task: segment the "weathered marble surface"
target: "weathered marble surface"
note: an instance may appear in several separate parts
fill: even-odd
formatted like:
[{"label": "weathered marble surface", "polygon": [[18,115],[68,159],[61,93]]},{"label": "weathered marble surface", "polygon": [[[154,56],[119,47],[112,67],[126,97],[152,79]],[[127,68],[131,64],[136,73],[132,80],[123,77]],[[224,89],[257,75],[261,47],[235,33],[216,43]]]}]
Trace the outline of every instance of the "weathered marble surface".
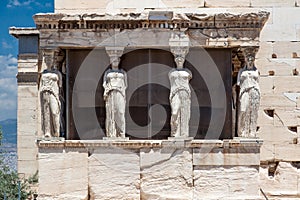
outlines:
[{"label": "weathered marble surface", "polygon": [[89,172],[89,192],[92,199],[104,200],[115,199],[140,199],[140,157],[138,152],[133,150],[118,148],[107,148],[100,148],[94,151],[92,155],[88,158],[89,166],[88,168]]},{"label": "weathered marble surface", "polygon": [[141,149],[140,155],[141,157],[141,199],[174,199],[180,200],[187,199],[192,199],[193,189],[193,177],[192,154],[190,149],[161,148],[163,149]]},{"label": "weathered marble surface", "polygon": [[299,176],[300,174],[296,164],[294,165],[290,163],[286,162],[279,162],[275,169],[274,176],[269,176],[268,167],[264,166],[263,165],[260,169],[259,177],[260,175],[260,186],[267,195],[271,197],[272,196],[277,199],[281,199],[286,196],[296,196],[300,194],[299,187],[298,189],[299,181]]},{"label": "weathered marble surface", "polygon": [[70,200],[79,199],[83,200],[87,198],[88,194],[88,155],[87,151],[83,148],[78,148],[74,151],[70,149],[54,148],[55,149],[49,148],[51,149],[39,149],[38,161],[39,167],[39,188],[38,192],[39,196],[39,199],[45,200],[49,199],[58,200]]},{"label": "weathered marble surface", "polygon": [[[236,140],[225,142],[219,140],[210,142],[191,140],[175,145],[174,141],[167,140],[159,142],[137,140],[133,141],[100,141],[39,141],[39,160],[40,168],[39,179],[41,199],[49,199],[52,195],[54,199],[84,199],[88,193],[90,199],[141,199],[145,200],[152,199],[168,199],[181,200],[204,199],[258,199],[259,186],[258,182],[259,152],[260,142]],[[243,159],[242,163],[236,162],[241,154],[248,155],[249,159]],[[230,146],[230,152],[223,154],[223,158],[218,157],[218,150],[226,152]],[[223,163],[218,161],[221,159],[232,161]],[[210,151],[197,151],[207,147]]]},{"label": "weathered marble surface", "polygon": [[[46,199],[52,194],[54,199],[83,199],[87,193],[91,199],[99,200],[106,199],[168,199],[181,200],[204,199],[258,199],[259,186],[258,182],[259,154],[260,141],[252,141],[234,140],[225,142],[218,140],[210,142],[209,141],[191,140],[175,145],[174,141],[165,140],[161,142],[145,140],[117,141],[100,141],[39,141],[39,156],[40,172],[39,176],[40,192],[42,199]],[[249,157],[248,162],[243,156],[243,162],[236,162],[242,154]],[[218,154],[218,150],[224,151],[222,159]],[[210,149],[212,151],[198,151],[202,148]],[[220,159],[230,161],[222,163]],[[66,194],[74,196],[63,196]]]},{"label": "weathered marble surface", "polygon": [[259,199],[258,171],[258,167],[242,166],[221,166],[194,166],[194,190],[193,199],[243,199]]}]

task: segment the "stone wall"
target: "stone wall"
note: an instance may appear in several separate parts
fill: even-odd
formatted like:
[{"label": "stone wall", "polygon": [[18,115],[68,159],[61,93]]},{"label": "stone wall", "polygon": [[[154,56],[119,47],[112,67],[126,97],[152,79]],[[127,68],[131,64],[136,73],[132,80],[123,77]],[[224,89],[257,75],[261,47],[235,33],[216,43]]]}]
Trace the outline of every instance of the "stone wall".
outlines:
[{"label": "stone wall", "polygon": [[261,33],[261,48],[257,55],[257,59],[256,64],[259,69],[261,75],[260,82],[262,96],[258,126],[260,127],[259,132],[259,137],[265,141],[261,150],[260,186],[270,199],[275,199],[292,198],[299,199],[299,177],[300,145],[298,144],[300,120],[300,112],[299,108],[300,98],[300,80],[299,73],[300,65],[300,60],[298,56],[300,53],[300,29],[299,24],[300,8],[295,6],[299,2],[291,1],[277,1],[273,2],[263,1],[260,3],[256,2],[257,6],[266,7],[271,11],[270,19]]},{"label": "stone wall", "polygon": [[159,141],[142,140],[121,142],[107,141],[93,141],[39,142],[39,199],[87,199],[92,200],[97,199],[102,200],[107,199],[176,199],[180,200],[203,199],[226,199],[230,200],[241,199],[257,200],[262,198],[259,191],[259,152],[261,141],[257,140],[240,141],[234,140],[223,141],[217,140],[206,141],[202,140],[186,141],[167,140]]},{"label": "stone wall", "polygon": [[[27,36],[23,35],[19,39],[24,41],[19,45],[18,68],[17,80],[18,82],[18,99],[17,118],[18,116],[17,125],[17,138],[18,168],[18,173],[22,176],[28,177],[38,172],[38,166],[37,159],[38,149],[35,141],[38,134],[39,108],[39,101],[38,86],[37,82],[38,78],[38,64],[39,60],[38,51],[38,36],[36,35],[31,35]],[[37,33],[33,31],[34,34]]]}]

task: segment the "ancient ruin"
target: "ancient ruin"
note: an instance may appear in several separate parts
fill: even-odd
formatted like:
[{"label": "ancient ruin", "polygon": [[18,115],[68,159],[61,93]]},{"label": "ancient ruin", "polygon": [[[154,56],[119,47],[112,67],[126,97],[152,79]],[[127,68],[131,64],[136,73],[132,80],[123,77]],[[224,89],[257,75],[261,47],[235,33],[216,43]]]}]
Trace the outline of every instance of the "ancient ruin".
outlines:
[{"label": "ancient ruin", "polygon": [[[295,53],[299,48],[299,28],[295,21],[285,24],[286,30],[297,27],[298,32],[288,36],[289,42],[283,39],[281,18],[284,14],[281,7],[298,16],[298,3],[276,1],[272,4],[265,1],[224,2],[209,0],[181,0],[149,0],[141,2],[134,1],[94,0],[88,1],[55,0],[55,13],[41,13],[33,16],[36,28],[11,28],[9,33],[19,39],[18,80],[18,172],[27,176],[39,172],[38,199],[45,199],[244,199],[256,199],[299,198],[298,180],[300,155],[298,151],[298,120],[299,94],[298,57]],[[296,49],[292,61],[279,56],[290,55],[289,46]]]}]

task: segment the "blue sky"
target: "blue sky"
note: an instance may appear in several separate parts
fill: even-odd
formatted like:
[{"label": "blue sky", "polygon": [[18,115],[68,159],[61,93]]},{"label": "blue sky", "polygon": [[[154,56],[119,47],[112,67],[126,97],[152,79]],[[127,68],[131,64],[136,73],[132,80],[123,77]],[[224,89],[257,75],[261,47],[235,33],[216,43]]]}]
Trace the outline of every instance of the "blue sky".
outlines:
[{"label": "blue sky", "polygon": [[8,119],[12,118],[16,118],[17,98],[17,84],[16,80],[17,68],[18,40],[8,34],[9,27],[15,26],[16,27],[34,27],[35,25],[32,16],[37,13],[50,13],[54,11],[54,0],[0,0],[0,19],[1,23],[0,30],[0,120]]}]

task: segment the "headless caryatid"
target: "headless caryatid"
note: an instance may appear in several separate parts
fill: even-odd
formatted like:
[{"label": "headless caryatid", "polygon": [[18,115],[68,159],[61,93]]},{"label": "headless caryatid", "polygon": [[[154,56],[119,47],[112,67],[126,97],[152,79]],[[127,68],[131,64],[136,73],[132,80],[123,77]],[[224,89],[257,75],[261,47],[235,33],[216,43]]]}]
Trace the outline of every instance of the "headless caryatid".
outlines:
[{"label": "headless caryatid", "polygon": [[60,93],[60,89],[62,86],[62,75],[58,70],[56,64],[53,64],[53,57],[51,58],[45,56],[45,61],[48,68],[42,72],[40,82],[40,94],[41,102],[42,124],[42,130],[45,137],[59,137],[60,135],[61,110]]},{"label": "headless caryatid", "polygon": [[191,95],[191,91],[189,86],[189,82],[192,77],[191,72],[187,69],[183,69],[184,58],[180,57],[176,57],[175,61],[177,65],[177,69],[174,69],[169,72],[169,78],[171,86],[170,96],[169,98],[171,106],[171,137],[189,137],[189,123],[190,117]]},{"label": "headless caryatid", "polygon": [[245,58],[246,66],[239,71],[237,83],[240,87],[239,98],[239,103],[240,103],[238,115],[238,136],[240,137],[255,138],[256,136],[258,111],[260,102],[260,90],[258,81],[259,77],[259,73],[257,69],[254,65],[255,53],[246,51]]},{"label": "headless caryatid", "polygon": [[126,99],[127,77],[126,73],[123,69],[118,69],[119,57],[115,56],[112,60],[112,69],[109,69],[105,72],[103,85],[104,89],[104,95],[103,95],[106,105],[106,136],[109,138],[125,138],[125,113]]}]

